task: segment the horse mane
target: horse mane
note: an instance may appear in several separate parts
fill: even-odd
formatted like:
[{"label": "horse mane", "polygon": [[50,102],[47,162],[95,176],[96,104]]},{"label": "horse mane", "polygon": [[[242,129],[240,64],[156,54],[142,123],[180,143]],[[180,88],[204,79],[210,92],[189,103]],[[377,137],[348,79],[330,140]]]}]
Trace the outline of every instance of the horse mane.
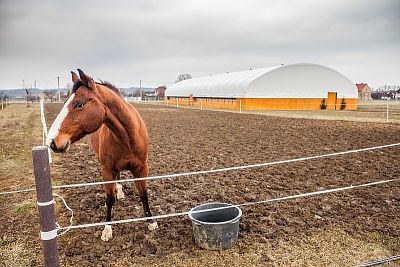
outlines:
[{"label": "horse mane", "polygon": [[[122,99],[123,99],[123,97],[119,89],[109,82],[100,80],[100,83],[96,82],[96,84],[105,86],[107,88],[115,93]],[[80,87],[84,85],[80,80],[77,80],[74,84],[72,89],[72,93],[76,93],[76,92]]]},{"label": "horse mane", "polygon": [[100,83],[95,82],[97,83],[96,84],[102,85],[116,93],[122,100],[123,98],[123,96],[118,88],[114,85],[109,82],[100,80]]}]

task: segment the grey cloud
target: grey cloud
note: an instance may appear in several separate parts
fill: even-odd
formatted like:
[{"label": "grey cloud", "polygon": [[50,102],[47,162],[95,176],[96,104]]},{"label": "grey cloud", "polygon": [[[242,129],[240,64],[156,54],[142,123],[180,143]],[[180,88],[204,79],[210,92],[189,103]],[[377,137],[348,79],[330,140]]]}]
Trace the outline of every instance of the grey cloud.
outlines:
[{"label": "grey cloud", "polygon": [[[185,1],[32,1],[0,1],[0,58],[0,68],[5,78],[0,80],[0,88],[19,86],[21,78],[46,79],[68,72],[70,68],[85,67],[96,76],[111,80],[132,80],[140,78],[150,80],[173,81],[180,72],[190,72],[194,76],[220,72],[275,65],[281,63],[310,62],[330,65],[346,71],[345,75],[357,82],[360,78],[377,86],[386,83],[399,83],[399,71],[394,70],[399,59],[400,35],[400,2],[396,0],[317,1],[312,0],[298,1],[197,1],[193,0]],[[384,62],[388,71],[371,76],[372,70],[381,69]]]}]

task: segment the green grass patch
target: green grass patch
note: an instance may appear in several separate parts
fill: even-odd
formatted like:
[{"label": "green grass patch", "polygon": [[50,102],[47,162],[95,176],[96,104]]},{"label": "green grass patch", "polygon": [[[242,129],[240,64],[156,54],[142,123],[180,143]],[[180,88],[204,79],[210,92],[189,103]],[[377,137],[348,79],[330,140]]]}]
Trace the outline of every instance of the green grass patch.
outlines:
[{"label": "green grass patch", "polygon": [[34,206],[31,200],[25,200],[21,202],[14,205],[13,211],[18,214],[26,214],[33,210]]}]

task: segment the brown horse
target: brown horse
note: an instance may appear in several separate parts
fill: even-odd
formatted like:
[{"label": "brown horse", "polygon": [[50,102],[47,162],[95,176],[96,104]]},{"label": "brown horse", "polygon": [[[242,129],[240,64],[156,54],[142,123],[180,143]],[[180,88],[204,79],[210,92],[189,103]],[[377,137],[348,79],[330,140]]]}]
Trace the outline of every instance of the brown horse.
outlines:
[{"label": "brown horse", "polygon": [[[118,89],[106,82],[98,83],[78,69],[79,77],[72,71],[72,80],[74,84],[72,93],[50,128],[46,143],[54,152],[66,152],[70,149],[70,145],[89,134],[89,141],[99,160],[104,181],[113,181],[119,179],[119,173],[124,170],[129,170],[135,178],[148,177],[148,133],[144,122],[135,108],[124,101]],[[123,198],[122,186],[114,183],[104,185],[107,211],[106,216],[106,222],[112,221],[112,207],[115,202],[115,196],[119,199]],[[136,189],[143,205],[146,217],[152,216],[149,206],[145,180],[135,182]],[[106,225],[102,233],[102,241],[109,241],[112,237],[112,230],[110,225]],[[153,230],[158,227],[155,221],[149,220],[148,229]]]}]

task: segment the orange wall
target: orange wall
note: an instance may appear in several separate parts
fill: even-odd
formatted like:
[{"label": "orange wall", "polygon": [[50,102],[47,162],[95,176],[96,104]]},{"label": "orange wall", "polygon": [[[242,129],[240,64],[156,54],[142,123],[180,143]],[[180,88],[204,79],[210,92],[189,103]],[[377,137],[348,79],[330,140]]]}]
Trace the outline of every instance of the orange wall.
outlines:
[{"label": "orange wall", "polygon": [[[197,98],[191,98],[178,98],[178,105],[191,106],[198,107],[222,109],[234,109],[239,110],[241,105],[241,110],[320,110],[321,108],[322,98],[267,98],[264,99],[260,98],[249,98],[230,100],[221,100],[217,99]],[[332,96],[329,100],[325,98],[327,106],[326,109],[333,110],[341,110],[342,101],[341,97],[333,101]],[[358,99],[345,99],[345,110],[357,110]],[[171,97],[167,101],[169,105],[176,106],[177,100],[176,98]]]}]

